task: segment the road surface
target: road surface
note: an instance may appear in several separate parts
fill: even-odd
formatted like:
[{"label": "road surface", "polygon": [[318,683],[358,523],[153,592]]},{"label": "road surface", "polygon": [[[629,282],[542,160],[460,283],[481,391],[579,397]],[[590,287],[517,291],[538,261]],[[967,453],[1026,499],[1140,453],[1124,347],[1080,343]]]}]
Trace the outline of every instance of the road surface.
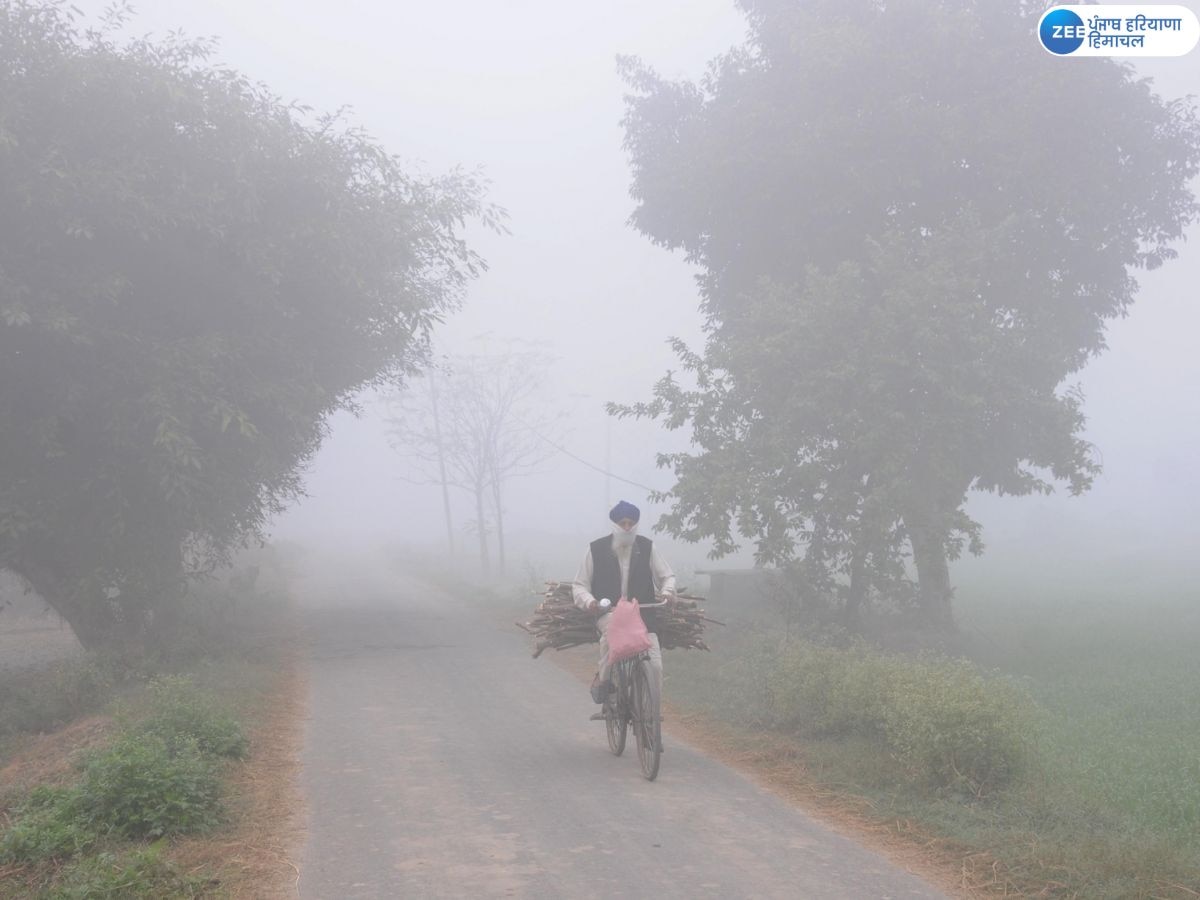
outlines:
[{"label": "road surface", "polygon": [[418,581],[363,582],[309,593],[309,712],[302,760],[308,824],[299,885],[301,897],[328,900],[344,898],[609,897],[702,898],[924,898],[945,896],[929,885],[825,827],[736,772],[672,737],[668,727],[660,777],[652,784],[641,778],[632,738],[621,759],[608,753],[603,723],[587,721],[593,708],[583,684],[547,659],[531,660],[527,636],[501,626],[495,612]]}]

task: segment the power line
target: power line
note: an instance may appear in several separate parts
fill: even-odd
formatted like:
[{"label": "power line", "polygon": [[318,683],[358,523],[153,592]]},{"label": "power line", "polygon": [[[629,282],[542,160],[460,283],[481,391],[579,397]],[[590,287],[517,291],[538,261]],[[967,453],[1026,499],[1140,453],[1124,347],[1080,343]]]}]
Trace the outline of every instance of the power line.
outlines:
[{"label": "power line", "polygon": [[652,493],[660,493],[657,489],[623,477],[611,472],[584,459],[544,435],[536,429],[514,416],[514,420],[532,432],[539,438],[558,451],[580,463],[602,474]]}]

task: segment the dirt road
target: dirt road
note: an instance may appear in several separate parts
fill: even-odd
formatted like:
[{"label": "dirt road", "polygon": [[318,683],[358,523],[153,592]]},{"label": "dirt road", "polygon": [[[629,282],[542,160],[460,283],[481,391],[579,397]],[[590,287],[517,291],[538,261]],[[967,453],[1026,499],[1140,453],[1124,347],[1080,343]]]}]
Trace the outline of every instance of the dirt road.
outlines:
[{"label": "dirt road", "polygon": [[524,637],[499,628],[496,616],[467,601],[418,582],[364,584],[340,588],[342,598],[309,594],[322,605],[307,612],[311,644],[309,717],[303,754],[303,784],[308,810],[308,837],[301,861],[300,895],[305,898],[545,897],[906,898],[944,896],[933,888],[819,824],[722,764],[666,734],[661,776],[654,784],[642,780],[632,745],[620,759],[607,752],[602,723],[587,721],[593,709],[583,685],[546,659],[531,661]]}]

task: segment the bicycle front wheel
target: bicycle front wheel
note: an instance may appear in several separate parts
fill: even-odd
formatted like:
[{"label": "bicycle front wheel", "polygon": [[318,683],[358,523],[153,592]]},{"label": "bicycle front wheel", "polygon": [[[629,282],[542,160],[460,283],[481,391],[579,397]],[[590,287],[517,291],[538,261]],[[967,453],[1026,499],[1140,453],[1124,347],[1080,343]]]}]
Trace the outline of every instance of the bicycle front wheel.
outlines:
[{"label": "bicycle front wheel", "polygon": [[625,748],[629,720],[617,709],[615,704],[610,701],[605,710],[607,735],[609,748],[615,756],[621,756]]},{"label": "bicycle front wheel", "polygon": [[624,667],[617,665],[612,672],[612,677],[616,680],[618,688],[617,693],[611,693],[606,700],[603,708],[605,719],[608,743],[611,752],[616,756],[621,756],[625,748],[629,722],[629,718],[622,703],[617,699],[625,695],[626,687],[626,679],[624,675]]},{"label": "bicycle front wheel", "polygon": [[659,688],[648,660],[641,660],[634,672],[633,681],[634,732],[640,763],[644,777],[651,782],[655,779],[659,770],[662,747],[661,742],[661,720]]}]

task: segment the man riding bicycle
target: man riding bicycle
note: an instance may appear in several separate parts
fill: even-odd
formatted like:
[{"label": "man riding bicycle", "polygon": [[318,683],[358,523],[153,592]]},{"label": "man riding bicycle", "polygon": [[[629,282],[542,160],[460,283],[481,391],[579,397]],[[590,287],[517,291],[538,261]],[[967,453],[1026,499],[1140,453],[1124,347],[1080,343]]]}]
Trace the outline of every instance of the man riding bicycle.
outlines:
[{"label": "man riding bicycle", "polygon": [[[620,597],[639,600],[639,604],[654,604],[657,592],[672,602],[675,592],[675,575],[654,547],[651,540],[636,533],[641,511],[632,504],[622,500],[610,512],[609,517],[613,524],[612,533],[592,541],[573,584],[573,598],[577,607],[601,613],[597,626],[600,632],[601,657],[591,690],[594,702],[602,703],[611,688],[607,633],[612,614],[612,605]],[[648,631],[651,644],[649,655],[652,669],[661,697],[662,677],[662,657],[656,630],[656,609],[643,609],[641,614]]]}]

